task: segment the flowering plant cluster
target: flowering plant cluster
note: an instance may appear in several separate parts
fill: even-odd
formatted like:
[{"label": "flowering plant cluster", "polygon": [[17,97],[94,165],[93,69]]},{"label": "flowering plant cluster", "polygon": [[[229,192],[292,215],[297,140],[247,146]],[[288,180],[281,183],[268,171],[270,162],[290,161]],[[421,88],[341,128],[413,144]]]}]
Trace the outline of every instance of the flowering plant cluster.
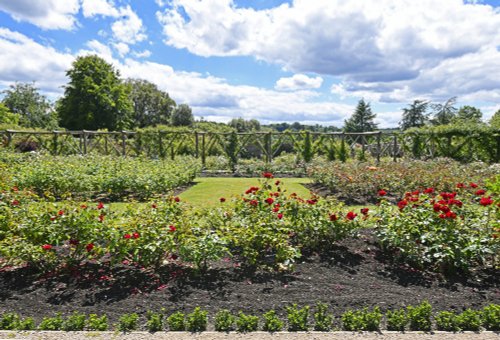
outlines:
[{"label": "flowering plant cluster", "polygon": [[435,270],[444,271],[468,270],[472,265],[478,264],[498,266],[500,247],[500,203],[496,202],[494,194],[478,187],[477,183],[460,183],[456,184],[454,190],[439,192],[432,187],[405,193],[404,197],[397,202],[397,210],[382,197],[388,193],[384,190],[378,191],[381,197],[380,208],[376,229],[376,234],[382,248],[395,253],[397,259],[421,268],[430,268]]}]

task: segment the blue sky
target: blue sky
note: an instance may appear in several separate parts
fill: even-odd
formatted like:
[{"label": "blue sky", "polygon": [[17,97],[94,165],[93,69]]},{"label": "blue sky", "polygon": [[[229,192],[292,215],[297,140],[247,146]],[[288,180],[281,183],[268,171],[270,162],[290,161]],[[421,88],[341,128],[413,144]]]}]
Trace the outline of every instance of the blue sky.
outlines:
[{"label": "blue sky", "polygon": [[350,117],[360,97],[370,102],[381,127],[395,127],[401,118],[401,109],[416,99],[442,102],[451,97],[457,96],[457,106],[473,105],[482,109],[486,121],[500,106],[500,0],[480,1],[444,0],[293,0],[43,0],[0,0],[0,91],[15,82],[34,82],[53,101],[63,94],[63,87],[68,81],[65,74],[77,56],[96,53],[113,64],[124,78],[141,78],[151,81],[170,94],[176,102],[189,104],[197,118],[226,122],[233,118],[258,119],[263,123],[288,122],[342,126],[344,119]]}]

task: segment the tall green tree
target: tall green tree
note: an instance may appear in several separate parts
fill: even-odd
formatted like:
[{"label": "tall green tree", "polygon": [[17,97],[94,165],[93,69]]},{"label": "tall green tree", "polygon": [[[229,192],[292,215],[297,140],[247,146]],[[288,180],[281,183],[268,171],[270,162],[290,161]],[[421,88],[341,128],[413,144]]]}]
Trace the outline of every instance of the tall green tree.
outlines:
[{"label": "tall green tree", "polygon": [[456,102],[456,97],[452,97],[446,101],[442,104],[432,104],[431,107],[433,111],[433,117],[430,122],[434,125],[443,125],[450,124],[456,115],[457,114],[457,110],[454,106]]},{"label": "tall green tree", "polygon": [[173,126],[192,126],[194,121],[194,120],[191,108],[186,104],[180,104],[173,112],[171,121]]},{"label": "tall green tree", "polygon": [[170,124],[171,115],[176,105],[175,101],[170,98],[169,94],[158,89],[157,85],[146,80],[138,79],[129,79],[125,82],[131,89],[130,97],[133,104],[133,113],[132,117],[133,121],[133,126],[141,128],[148,126],[154,126],[162,124],[166,125]]},{"label": "tall green tree", "polygon": [[374,121],[376,114],[373,113],[370,106],[370,103],[366,103],[362,98],[358,103],[358,104],[352,116],[344,122],[344,132],[362,132],[373,131],[377,129],[377,125]]},{"label": "tall green tree", "polygon": [[453,123],[471,123],[478,124],[482,123],[482,118],[483,114],[482,114],[481,110],[475,107],[466,105],[467,106],[462,106],[458,111],[456,115],[452,120]]},{"label": "tall green tree", "polygon": [[489,123],[490,123],[490,126],[495,128],[500,129],[500,108],[492,117]]},{"label": "tall green tree", "polygon": [[133,106],[130,97],[130,88],[121,81],[119,72],[103,59],[95,55],[77,57],[72,66],[66,73],[70,81],[65,87],[65,94],[60,100],[57,108],[62,126],[71,130],[79,130],[84,129],[95,130],[99,129],[118,130],[130,128],[132,124],[132,118]]},{"label": "tall green tree", "polygon": [[238,132],[259,131],[260,131],[261,127],[260,123],[257,119],[246,120],[240,117],[241,118],[234,118],[227,124],[233,128]]},{"label": "tall green tree", "polygon": [[47,98],[39,93],[39,89],[35,85],[35,83],[16,83],[9,86],[9,89],[2,91],[4,96],[2,103],[13,113],[19,115],[19,124],[22,126],[32,128],[42,128],[51,129],[57,127],[57,118],[54,113],[51,105]]},{"label": "tall green tree", "polygon": [[408,108],[403,108],[403,115],[402,120],[400,123],[400,127],[403,131],[413,127],[421,127],[426,124],[427,118],[426,112],[429,105],[429,101],[418,100],[414,100],[412,104],[409,104]]}]

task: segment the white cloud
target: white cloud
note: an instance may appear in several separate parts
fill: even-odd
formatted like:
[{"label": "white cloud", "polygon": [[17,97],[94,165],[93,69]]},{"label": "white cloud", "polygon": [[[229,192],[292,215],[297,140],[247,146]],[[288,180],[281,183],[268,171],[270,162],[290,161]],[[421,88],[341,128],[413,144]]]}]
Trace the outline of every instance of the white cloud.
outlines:
[{"label": "white cloud", "polygon": [[99,16],[97,15],[104,16],[117,17],[120,15],[114,4],[112,0],[111,1],[105,0],[82,0],[82,9],[84,17],[88,18],[89,17]]},{"label": "white cloud", "polygon": [[132,9],[129,4],[128,6],[120,9],[120,16],[121,18],[114,22],[111,28],[114,36],[118,41],[127,43],[132,44],[145,40],[148,36],[144,33],[145,31],[142,21],[136,13]]},{"label": "white cloud", "polygon": [[[237,7],[232,0],[173,0],[170,7],[156,15],[162,25],[166,44],[178,48],[185,48],[195,54],[203,56],[250,56],[283,66],[287,70],[303,73],[311,72],[321,75],[330,75],[342,78],[342,90],[345,95],[358,96],[362,93],[382,101],[409,101],[414,96],[428,95],[438,97],[464,94],[467,87],[468,96],[497,101],[500,86],[492,77],[492,70],[497,64],[493,58],[500,59],[497,48],[500,44],[500,11],[474,1],[468,3],[458,0],[396,0],[381,0],[376,2],[368,0],[316,0],[313,7],[310,1],[298,0],[271,9],[261,10]],[[469,79],[471,70],[474,78],[467,86],[454,86],[451,80]],[[482,77],[488,79],[487,91],[475,85]]]},{"label": "white cloud", "polygon": [[122,42],[117,43],[113,44],[113,46],[117,51],[120,56],[123,57],[130,51],[130,49],[128,45]]},{"label": "white cloud", "polygon": [[0,10],[8,13],[17,21],[23,21],[28,22],[41,28],[49,30],[56,29],[70,30],[75,28],[77,23],[75,16],[79,10],[79,0],[66,0],[62,1],[58,0],[46,0],[42,1],[36,0],[0,0]]},{"label": "white cloud", "polygon": [[85,45],[90,49],[88,50],[83,49],[79,51],[78,50],[78,55],[96,54],[105,60],[110,63],[114,63],[114,61],[112,51],[110,47],[94,39],[95,40],[88,41]]},{"label": "white cloud", "polygon": [[150,50],[144,50],[139,52],[137,51],[132,52],[132,55],[138,58],[146,58],[150,57],[152,53],[151,52]]},{"label": "white cloud", "polygon": [[71,54],[58,52],[51,47],[44,46],[21,34],[5,28],[0,28],[0,85],[5,87],[17,81],[24,82],[36,81],[36,86],[43,88],[45,93],[51,96],[55,96],[62,92],[62,87],[67,81],[65,71],[70,68],[74,58]]},{"label": "white cloud", "polygon": [[309,77],[303,74],[296,74],[291,77],[281,78],[276,82],[275,89],[280,90],[290,90],[311,89],[316,89],[321,87],[323,80],[321,77]]}]

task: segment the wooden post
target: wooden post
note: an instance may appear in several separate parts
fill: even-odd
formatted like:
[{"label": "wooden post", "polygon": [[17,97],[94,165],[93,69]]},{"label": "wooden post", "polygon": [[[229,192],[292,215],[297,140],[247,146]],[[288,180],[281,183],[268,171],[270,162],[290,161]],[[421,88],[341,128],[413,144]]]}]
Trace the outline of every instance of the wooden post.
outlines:
[{"label": "wooden post", "polygon": [[83,139],[83,154],[86,155],[87,153],[87,134],[85,130],[82,131]]},{"label": "wooden post", "polygon": [[497,147],[496,158],[495,162],[500,162],[500,134],[496,136]]},{"label": "wooden post", "polygon": [[7,147],[10,147],[12,143],[12,132],[10,130],[6,130],[7,136]]},{"label": "wooden post", "polygon": [[272,132],[270,132],[264,137],[266,138],[265,142],[266,148],[266,163],[269,164],[272,162]]},{"label": "wooden post", "polygon": [[126,132],[122,130],[121,132],[122,144],[122,156],[126,157]]},{"label": "wooden post", "polygon": [[164,153],[163,144],[162,132],[160,130],[159,133],[158,139],[159,147],[159,157],[163,159],[165,157]]},{"label": "wooden post", "polygon": [[202,161],[202,167],[205,168],[206,162],[206,145],[205,141],[206,137],[204,136],[207,134],[203,133],[202,136],[202,157],[201,155]]},{"label": "wooden post", "polygon": [[397,141],[397,137],[396,133],[394,133],[393,138],[393,161],[396,162],[397,160],[397,146],[398,148]]},{"label": "wooden post", "polygon": [[382,133],[383,132],[379,131],[377,137],[377,166],[379,165],[380,161],[381,151],[382,153],[381,146],[381,139]]},{"label": "wooden post", "polygon": [[58,143],[58,135],[57,131],[54,130],[53,133],[53,147],[52,151],[53,155],[57,155]]},{"label": "wooden post", "polygon": [[195,158],[199,158],[199,144],[198,133],[199,132],[195,131]]}]

